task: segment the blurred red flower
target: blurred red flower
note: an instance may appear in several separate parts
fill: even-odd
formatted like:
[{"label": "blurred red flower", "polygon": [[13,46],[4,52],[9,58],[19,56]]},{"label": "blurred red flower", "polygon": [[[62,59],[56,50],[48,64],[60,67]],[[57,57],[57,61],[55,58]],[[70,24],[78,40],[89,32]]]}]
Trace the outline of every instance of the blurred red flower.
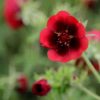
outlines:
[{"label": "blurred red flower", "polygon": [[6,21],[11,28],[16,29],[21,28],[19,27],[23,26],[23,23],[20,17],[20,11],[21,11],[19,3],[21,2],[17,2],[21,0],[5,0],[4,3],[4,16]]},{"label": "blurred red flower", "polygon": [[90,9],[94,9],[96,5],[96,1],[98,0],[82,0],[85,6]]},{"label": "blurred red flower", "polygon": [[22,75],[20,75],[17,80],[17,86],[18,84],[17,88],[16,88],[19,93],[25,93],[28,89],[28,81],[26,76]]},{"label": "blurred red flower", "polygon": [[53,61],[66,62],[77,58],[81,56],[82,52],[86,50],[88,46],[88,41],[85,35],[85,29],[83,25],[78,20],[72,16],[67,12],[63,11],[58,12],[57,14],[50,17],[47,24],[47,27],[42,30],[40,34],[40,41],[41,45],[49,49],[48,54],[48,58]]},{"label": "blurred red flower", "polygon": [[43,79],[40,80],[35,82],[32,86],[32,90],[33,94],[37,95],[42,96],[46,95],[51,89],[51,87],[48,83],[47,80]]},{"label": "blurred red flower", "polygon": [[91,34],[95,35],[93,36],[87,37],[91,40],[95,40],[100,41],[100,30],[94,30],[96,29],[92,30],[86,33]]},{"label": "blurred red flower", "polygon": [[[75,63],[76,66],[86,70],[87,70],[89,75],[90,74],[92,73],[90,69],[89,70],[88,66],[83,58],[82,57],[78,59],[77,59]],[[96,71],[100,71],[100,66],[98,60],[94,58],[91,58],[89,59],[92,64],[94,67]]]}]

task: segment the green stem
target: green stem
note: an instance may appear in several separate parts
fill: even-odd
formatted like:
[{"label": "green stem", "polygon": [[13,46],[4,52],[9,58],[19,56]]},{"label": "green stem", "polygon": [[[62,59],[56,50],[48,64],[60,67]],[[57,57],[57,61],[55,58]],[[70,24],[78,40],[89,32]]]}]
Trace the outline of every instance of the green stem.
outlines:
[{"label": "green stem", "polygon": [[87,56],[85,54],[84,52],[83,57],[87,64],[90,70],[91,70],[95,77],[98,81],[99,83],[100,81],[100,76],[99,75],[92,64],[91,63]]},{"label": "green stem", "polygon": [[100,100],[100,96],[97,95],[90,91],[86,88],[80,83],[78,83],[77,86],[79,89],[83,91],[87,94],[91,96],[97,100]]},{"label": "green stem", "polygon": [[16,74],[15,70],[15,66],[14,65],[12,60],[9,66],[9,70],[8,83],[7,85],[9,85],[5,88],[3,96],[3,100],[9,100],[15,86]]}]

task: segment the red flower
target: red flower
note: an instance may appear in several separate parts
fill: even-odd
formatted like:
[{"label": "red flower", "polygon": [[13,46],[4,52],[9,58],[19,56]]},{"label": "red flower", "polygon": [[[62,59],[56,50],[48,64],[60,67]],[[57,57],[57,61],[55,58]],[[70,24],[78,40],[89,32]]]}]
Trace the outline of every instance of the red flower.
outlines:
[{"label": "red flower", "polygon": [[17,91],[20,93],[25,93],[28,89],[28,81],[26,77],[27,76],[21,75],[22,76],[18,77],[17,82],[18,86],[17,87]]},{"label": "red flower", "polygon": [[88,34],[93,34],[95,36],[90,36],[89,39],[91,40],[95,40],[100,41],[100,30],[94,30],[96,29],[89,31]]},{"label": "red flower", "polygon": [[4,7],[4,15],[5,19],[9,26],[13,28],[13,29],[17,29],[21,27],[23,24],[21,19],[19,15],[20,15],[20,10],[21,12],[20,6],[18,0],[5,0]]},{"label": "red flower", "polygon": [[83,0],[84,5],[88,8],[90,9],[94,9],[96,5],[96,0]]},{"label": "red flower", "polygon": [[[83,69],[87,70],[90,75],[92,73],[90,69],[89,69],[87,64],[86,63],[83,58],[80,58],[76,60],[75,64],[77,67],[81,67]],[[100,71],[100,66],[98,61],[96,61],[98,60],[94,58],[90,58],[90,61],[94,67],[96,71]]]},{"label": "red flower", "polygon": [[47,27],[42,30],[40,34],[40,41],[41,45],[49,49],[48,54],[48,58],[53,61],[66,62],[70,60],[75,59],[81,56],[82,52],[86,50],[88,46],[88,41],[85,35],[85,29],[83,25],[76,19],[67,12],[63,11],[58,12],[57,14],[50,17],[47,24]]},{"label": "red flower", "polygon": [[38,81],[33,84],[32,89],[33,94],[37,95],[42,96],[46,95],[51,89],[51,87],[48,83],[47,80],[43,79],[42,79]]}]

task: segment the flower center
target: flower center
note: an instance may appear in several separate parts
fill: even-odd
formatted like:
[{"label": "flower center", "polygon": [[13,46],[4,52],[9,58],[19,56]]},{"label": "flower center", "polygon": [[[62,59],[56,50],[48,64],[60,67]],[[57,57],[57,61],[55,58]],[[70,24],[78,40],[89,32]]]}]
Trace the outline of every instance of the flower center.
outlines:
[{"label": "flower center", "polygon": [[42,90],[43,90],[41,85],[39,84],[37,84],[36,87],[37,92],[42,92]]},{"label": "flower center", "polygon": [[70,35],[68,30],[65,31],[61,33],[62,32],[55,32],[56,35],[57,33],[57,43],[61,44],[62,45],[69,46],[70,41],[73,37],[74,36]]}]

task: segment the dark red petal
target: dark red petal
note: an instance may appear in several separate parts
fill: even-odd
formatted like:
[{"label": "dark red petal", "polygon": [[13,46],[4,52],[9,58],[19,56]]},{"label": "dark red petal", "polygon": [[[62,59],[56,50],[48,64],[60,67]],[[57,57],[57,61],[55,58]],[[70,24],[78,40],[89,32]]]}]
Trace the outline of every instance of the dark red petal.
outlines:
[{"label": "dark red petal", "polygon": [[64,55],[63,56],[58,54],[56,51],[51,49],[51,50],[48,51],[48,58],[52,61],[65,62],[69,62],[67,61],[71,60],[69,55],[68,52]]},{"label": "dark red petal", "polygon": [[82,52],[78,52],[73,50],[70,50],[69,53],[66,53],[65,56],[62,56],[58,54],[55,50],[49,50],[48,53],[48,58],[52,61],[56,61],[64,63],[69,61],[72,60],[79,58],[81,56]]},{"label": "dark red petal", "polygon": [[47,83],[47,80],[46,79],[42,79],[36,82],[43,84]]},{"label": "dark red petal", "polygon": [[85,37],[84,37],[80,39],[80,44],[79,49],[74,50],[76,49],[71,49],[69,50],[69,54],[71,59],[75,59],[79,58],[82,54],[88,47],[88,39]]},{"label": "dark red petal", "polygon": [[55,30],[56,26],[55,27],[56,22],[57,18],[56,20],[56,15],[54,15],[50,17],[47,23],[47,27],[51,29],[51,30]]},{"label": "dark red petal", "polygon": [[64,11],[61,11],[56,14],[56,19],[58,22],[62,22],[65,23],[67,19],[70,15],[69,13]]},{"label": "dark red petal", "polygon": [[84,37],[80,39],[80,45],[81,43],[80,47],[80,51],[85,51],[88,47],[88,38],[84,36]]},{"label": "dark red petal", "polygon": [[57,14],[58,16],[62,15],[60,16],[67,16],[71,15],[67,12],[62,10],[63,11],[59,11]]},{"label": "dark red petal", "polygon": [[70,25],[74,25],[72,24],[76,25],[78,22],[78,21],[75,17],[71,16],[67,16],[66,19],[66,24]]},{"label": "dark red petal", "polygon": [[4,5],[4,15],[5,19],[9,26],[15,29],[16,29],[22,26],[23,24],[22,20],[19,18],[18,17],[19,14],[21,9],[20,10],[20,6],[18,4],[17,0],[5,0]]},{"label": "dark red petal", "polygon": [[86,33],[85,28],[82,23],[77,23],[77,29],[78,27],[77,31],[78,29],[77,33],[77,37],[82,38]]},{"label": "dark red petal", "polygon": [[23,93],[27,91],[28,87],[28,81],[26,76],[22,75],[20,75],[17,80],[18,87],[16,87],[16,90],[21,93]]},{"label": "dark red petal", "polygon": [[81,45],[80,40],[82,39],[76,38],[72,38],[70,42],[70,49],[77,50],[79,49]]},{"label": "dark red petal", "polygon": [[48,47],[48,48],[52,47],[49,42],[49,38],[51,34],[51,31],[50,33],[49,29],[46,28],[44,29],[40,32],[40,42],[42,45],[43,46]]},{"label": "dark red petal", "polygon": [[88,41],[87,37],[84,36],[83,38],[73,38],[70,44],[70,49],[74,50],[78,52],[79,51],[83,51],[87,49],[88,47]]},{"label": "dark red petal", "polygon": [[69,34],[73,35],[76,35],[77,29],[78,29],[77,26],[78,21],[72,16],[57,16],[56,20],[55,29],[55,30],[59,32],[60,31],[61,32],[67,30],[72,33]]},{"label": "dark red petal", "polygon": [[51,87],[48,83],[47,80],[43,79],[40,80],[35,82],[32,86],[32,90],[33,94],[41,96],[44,96],[45,95],[50,91]]},{"label": "dark red petal", "polygon": [[65,22],[66,21],[68,16],[69,16],[69,13],[64,11],[61,11],[59,12],[55,15],[50,17],[47,23],[47,27],[51,29],[51,30],[55,30],[57,26],[56,27],[56,23],[60,21],[61,23],[62,21]]},{"label": "dark red petal", "polygon": [[70,59],[73,60],[78,58],[82,55],[82,51],[77,51],[71,50],[69,51]]},{"label": "dark red petal", "polygon": [[58,54],[57,51],[52,49],[48,51],[48,58],[53,61],[63,62],[67,62],[71,60],[79,58],[83,52],[84,51],[88,48],[88,39],[85,37],[80,40],[80,45],[79,49],[75,50],[74,49],[70,49],[68,53],[67,51],[66,54],[62,56],[63,55]]}]

